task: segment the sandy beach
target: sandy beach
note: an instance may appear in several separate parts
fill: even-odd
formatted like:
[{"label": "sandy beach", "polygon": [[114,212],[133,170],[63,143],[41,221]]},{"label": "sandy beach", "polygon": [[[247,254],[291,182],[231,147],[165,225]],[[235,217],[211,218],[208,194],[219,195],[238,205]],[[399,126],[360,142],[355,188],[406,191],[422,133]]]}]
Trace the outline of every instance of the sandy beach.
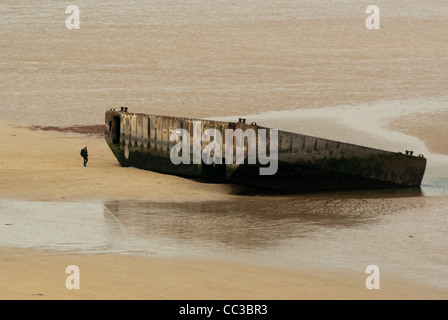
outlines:
[{"label": "sandy beach", "polygon": [[[364,283],[367,275],[361,271],[357,273],[336,271],[332,272],[330,268],[310,269],[305,266],[288,267],[268,266],[209,258],[185,258],[147,257],[111,254],[87,254],[50,250],[1,247],[1,299],[188,299],[280,299],[285,300],[308,299],[446,299],[448,293],[446,289],[415,282],[410,279],[382,278],[383,287],[376,291],[367,290]],[[158,201],[200,202],[213,200],[234,201],[239,197],[232,194],[230,185],[211,184],[129,168],[120,168],[102,137],[78,134],[32,130],[21,125],[3,122],[0,129],[2,137],[8,137],[0,147],[1,159],[0,174],[2,181],[0,188],[1,198],[28,201],[87,201],[95,199],[126,199]],[[78,265],[82,271],[82,289],[73,291],[65,289],[65,268],[69,265]],[[75,146],[88,145],[92,153],[88,167],[84,167]]]},{"label": "sandy beach", "polygon": [[[114,255],[89,255],[71,254],[34,250],[0,248],[2,273],[0,277],[2,284],[0,299],[23,299],[28,300],[53,299],[97,299],[203,300],[254,300],[353,299],[446,299],[446,291],[433,289],[429,287],[386,279],[381,289],[369,291],[364,287],[365,275],[361,273],[357,275],[327,272],[321,273],[311,270],[300,270],[262,267],[228,262],[217,262],[212,260],[143,258],[132,256],[121,257]],[[65,281],[69,275],[65,273],[65,268],[70,265],[77,265],[80,269],[80,290],[66,290]]]},{"label": "sandy beach", "polygon": [[[2,144],[1,148],[4,155],[1,161],[2,179],[1,194],[3,199],[35,200],[40,201],[87,200],[96,199],[139,199],[161,201],[171,200],[180,201],[202,201],[210,199],[226,199],[225,186],[210,184],[197,184],[185,179],[130,168],[122,169],[105,143],[103,137],[64,133],[53,131],[32,130],[19,124],[8,124],[2,123],[2,135],[8,138],[8,143]],[[84,146],[88,146],[90,153],[89,167],[84,168],[79,153]]]},{"label": "sandy beach", "polygon": [[[0,4],[0,72],[0,299],[186,299],[285,299],[448,299],[447,205],[448,201],[447,97],[448,67],[447,5],[442,1],[376,1],[381,10],[381,29],[370,32],[364,27],[366,3],[325,1],[325,6],[311,1],[187,1],[120,2],[113,0],[94,3],[80,0],[81,30],[65,29],[65,5],[58,2],[20,4],[7,0]],[[125,105],[135,112],[191,117],[235,119],[241,115],[262,125],[399,152],[410,150],[428,157],[428,166],[421,190],[311,194],[288,197],[258,194],[232,185],[203,182],[120,166],[100,133],[106,109]],[[365,267],[370,264],[381,265],[381,290],[367,290]],[[67,265],[78,265],[81,271],[81,290],[66,290]],[[87,167],[83,167],[79,151],[88,145],[90,159]]]}]

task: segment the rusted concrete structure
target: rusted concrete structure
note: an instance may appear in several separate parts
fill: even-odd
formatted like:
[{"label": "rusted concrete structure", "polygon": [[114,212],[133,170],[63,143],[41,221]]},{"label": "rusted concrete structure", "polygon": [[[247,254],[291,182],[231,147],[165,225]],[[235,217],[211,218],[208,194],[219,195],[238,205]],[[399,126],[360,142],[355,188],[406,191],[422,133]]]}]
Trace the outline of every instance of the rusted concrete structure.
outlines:
[{"label": "rusted concrete structure", "polygon": [[[224,129],[254,129],[256,133],[260,129],[266,129],[254,123],[246,123],[245,119],[240,119],[237,123],[130,113],[123,107],[119,112],[112,109],[105,114],[105,135],[107,143],[122,166],[130,166],[142,169],[188,177],[201,178],[295,192],[306,191],[401,187],[420,187],[427,166],[425,157],[386,151],[278,130],[278,171],[275,175],[265,176],[259,174],[260,164],[249,165],[247,161],[242,164],[220,164],[184,164],[174,165],[170,158],[170,150],[178,143],[170,140],[170,133],[178,128],[185,129],[193,136],[193,123],[200,121],[202,130],[213,128],[221,132],[224,138]],[[247,157],[247,147],[244,155]]]}]

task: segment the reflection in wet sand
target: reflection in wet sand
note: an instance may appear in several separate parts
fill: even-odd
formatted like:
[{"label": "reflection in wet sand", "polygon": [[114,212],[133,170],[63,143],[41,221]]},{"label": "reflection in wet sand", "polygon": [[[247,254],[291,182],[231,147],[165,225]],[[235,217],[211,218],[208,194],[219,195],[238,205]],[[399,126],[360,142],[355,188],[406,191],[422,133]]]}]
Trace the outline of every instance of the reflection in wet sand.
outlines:
[{"label": "reflection in wet sand", "polygon": [[446,200],[442,198],[406,196],[406,191],[400,191],[402,196],[372,197],[363,197],[361,193],[347,193],[336,196],[323,195],[242,197],[232,202],[182,203],[159,203],[139,201],[113,201],[105,203],[105,217],[107,231],[118,242],[111,245],[129,253],[185,256],[195,256],[289,267],[300,266],[311,266],[317,270],[331,266],[335,269],[355,270],[362,273],[367,265],[378,264],[389,273],[448,288],[448,251],[442,248],[448,239],[445,232],[448,222],[445,214]]},{"label": "reflection in wet sand", "polygon": [[448,221],[446,210],[448,203],[446,198],[421,196],[418,190],[384,190],[331,194],[235,196],[232,202],[213,201],[192,203],[178,202],[165,203],[129,200],[85,203],[49,203],[0,200],[0,245],[52,249],[90,253],[112,253],[182,257],[196,257],[286,267],[312,267],[317,273],[319,269],[350,270],[363,273],[367,265],[376,264],[386,273],[448,288],[448,260],[447,235]]},{"label": "reflection in wet sand", "polygon": [[179,242],[180,245],[191,247],[194,252],[206,248],[214,248],[224,243],[231,248],[253,250],[275,248],[288,239],[298,239],[308,237],[318,233],[326,228],[336,229],[367,228],[369,224],[377,222],[382,216],[395,214],[403,210],[421,207],[424,204],[413,198],[397,200],[392,198],[379,200],[362,198],[356,194],[353,198],[317,196],[277,197],[244,197],[240,200],[231,202],[181,203],[153,203],[134,201],[115,201],[106,203],[105,206],[112,216],[105,214],[106,219],[116,219],[120,224],[120,230],[124,232],[128,238],[153,240],[164,239],[169,243]]}]

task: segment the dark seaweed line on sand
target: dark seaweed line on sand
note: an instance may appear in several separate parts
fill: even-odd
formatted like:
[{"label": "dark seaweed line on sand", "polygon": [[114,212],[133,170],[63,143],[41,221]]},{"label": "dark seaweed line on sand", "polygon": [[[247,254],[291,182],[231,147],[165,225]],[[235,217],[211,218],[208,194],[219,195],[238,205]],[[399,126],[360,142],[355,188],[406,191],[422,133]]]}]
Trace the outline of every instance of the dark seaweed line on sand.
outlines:
[{"label": "dark seaweed line on sand", "polygon": [[73,126],[67,127],[45,126],[33,126],[29,127],[30,130],[53,131],[59,132],[70,133],[82,134],[92,136],[103,136],[104,134],[104,124],[100,124],[102,125],[95,125]]}]

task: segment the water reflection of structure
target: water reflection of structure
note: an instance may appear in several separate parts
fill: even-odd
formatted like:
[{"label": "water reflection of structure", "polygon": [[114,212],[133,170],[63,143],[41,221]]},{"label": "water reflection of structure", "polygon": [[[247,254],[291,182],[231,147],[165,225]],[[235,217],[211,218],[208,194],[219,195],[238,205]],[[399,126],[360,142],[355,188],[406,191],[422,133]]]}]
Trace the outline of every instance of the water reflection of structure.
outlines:
[{"label": "water reflection of structure", "polygon": [[329,231],[359,228],[366,228],[373,223],[380,221],[382,217],[399,213],[400,211],[423,206],[423,198],[415,197],[414,190],[411,197],[404,198],[405,193],[399,193],[398,198],[391,195],[382,198],[380,194],[375,197],[364,197],[359,194],[325,196],[327,195],[264,197],[243,197],[239,200],[230,202],[170,203],[162,203],[139,201],[113,201],[106,203],[108,227],[112,233],[120,232],[122,241],[130,241],[130,244],[156,243],[160,245],[188,247],[196,251],[202,248],[218,248],[252,250],[264,250],[277,247],[289,242],[307,237],[313,237]]}]

